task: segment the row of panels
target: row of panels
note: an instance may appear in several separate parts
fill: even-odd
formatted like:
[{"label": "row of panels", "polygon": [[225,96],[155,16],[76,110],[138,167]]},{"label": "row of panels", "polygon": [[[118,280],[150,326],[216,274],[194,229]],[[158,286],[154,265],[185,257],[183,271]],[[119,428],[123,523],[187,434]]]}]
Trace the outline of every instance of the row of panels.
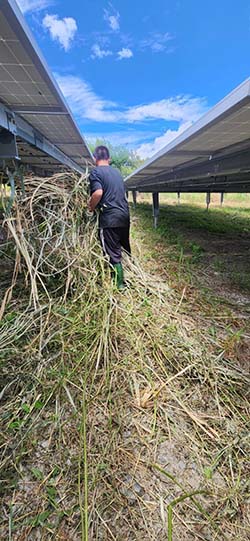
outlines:
[{"label": "row of panels", "polygon": [[[11,111],[13,117],[12,128],[15,123],[16,129],[10,130],[16,138],[18,157],[25,164],[27,159],[23,154],[21,142],[26,142],[30,147],[39,149],[36,155],[36,162],[43,168],[45,158],[41,159],[41,150],[46,154],[48,164],[51,170],[61,167],[69,167],[81,172],[85,170],[86,162],[92,164],[92,156],[77,126],[65,100],[44,59],[15,1],[11,0],[2,0],[0,4],[0,87],[1,117],[8,116]],[[4,141],[4,131],[7,123],[3,121],[0,125],[0,136]],[[28,132],[33,132],[32,139],[25,137]]]},{"label": "row of panels", "polygon": [[167,192],[176,191],[202,191],[212,190],[219,191],[223,185],[228,192],[229,187],[234,188],[236,179],[238,191],[250,191],[250,186],[248,178],[250,178],[250,80],[248,79],[214,107],[191,127],[164,148],[128,177],[125,181],[127,189],[142,191],[163,191]]}]

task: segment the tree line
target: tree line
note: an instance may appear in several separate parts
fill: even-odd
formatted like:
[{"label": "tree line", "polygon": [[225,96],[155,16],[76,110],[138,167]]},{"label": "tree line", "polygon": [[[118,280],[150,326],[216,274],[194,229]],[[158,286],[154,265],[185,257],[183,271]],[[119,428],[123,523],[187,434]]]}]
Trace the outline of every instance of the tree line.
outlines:
[{"label": "tree line", "polygon": [[111,160],[111,165],[119,169],[124,179],[125,178],[136,169],[141,166],[145,162],[137,155],[136,150],[130,149],[123,145],[114,145],[107,140],[98,138],[94,141],[88,142],[88,145],[92,153],[96,147],[96,146],[103,145],[107,146],[110,152]]}]

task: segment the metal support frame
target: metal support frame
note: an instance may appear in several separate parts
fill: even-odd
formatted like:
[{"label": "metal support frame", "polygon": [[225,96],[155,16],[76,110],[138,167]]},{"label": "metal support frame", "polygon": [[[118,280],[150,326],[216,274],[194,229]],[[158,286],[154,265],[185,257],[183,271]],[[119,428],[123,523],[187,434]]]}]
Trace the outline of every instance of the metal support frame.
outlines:
[{"label": "metal support frame", "polygon": [[172,192],[185,191],[196,192],[198,187],[200,192],[204,188],[204,192],[208,190],[212,192],[218,191],[219,192],[223,191],[221,184],[225,185],[225,192],[230,182],[230,178],[243,185],[246,178],[249,183],[250,175],[250,142],[247,149],[243,144],[243,149],[240,150],[238,144],[235,153],[232,147],[230,155],[227,150],[216,155],[210,160],[206,160],[199,163],[185,164],[174,167],[172,170],[168,168],[151,177],[145,167],[145,178],[141,171],[136,179],[136,174],[125,182],[127,188],[147,192],[151,192],[155,190],[159,190],[159,192]]},{"label": "metal support frame", "polygon": [[211,200],[211,194],[212,193],[208,192],[206,194],[206,208],[208,211],[209,207]]},{"label": "metal support frame", "polygon": [[132,191],[133,203],[135,209],[137,202],[137,193],[136,191]]},{"label": "metal support frame", "polygon": [[158,183],[156,179],[150,184],[146,186],[145,184],[133,188],[139,191],[151,193],[155,191],[170,193],[179,191],[189,193],[201,192],[205,193],[209,190],[211,193],[232,192],[250,192],[250,169],[249,172],[243,171],[230,174],[225,174],[220,176],[202,177],[198,179],[192,179],[192,177],[184,181],[169,181],[164,184],[162,183]]},{"label": "metal support frame", "polygon": [[179,191],[177,193],[178,201],[178,205],[180,205],[180,201],[181,203],[180,198],[181,195]]},{"label": "metal support frame", "polygon": [[37,130],[31,126],[28,122],[18,115],[13,113],[8,107],[1,103],[0,104],[0,128],[4,129],[16,137],[20,138],[56,160],[63,165],[79,172],[83,174],[84,169],[64,153],[57,147],[47,139]]},{"label": "metal support frame", "polygon": [[157,228],[158,223],[159,211],[159,192],[155,192],[153,193],[152,194],[153,214],[154,226],[154,228]]},{"label": "metal support frame", "polygon": [[224,198],[224,192],[221,192],[220,199],[220,206],[224,205],[223,204]]}]

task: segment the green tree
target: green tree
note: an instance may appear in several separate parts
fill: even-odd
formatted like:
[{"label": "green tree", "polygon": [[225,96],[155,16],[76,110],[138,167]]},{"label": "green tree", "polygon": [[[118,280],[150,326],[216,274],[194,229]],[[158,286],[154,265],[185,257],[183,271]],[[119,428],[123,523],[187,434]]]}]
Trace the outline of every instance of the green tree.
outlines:
[{"label": "green tree", "polygon": [[108,141],[104,139],[96,139],[95,143],[91,142],[88,142],[88,145],[92,153],[96,147],[96,146],[103,145],[107,146],[110,152],[111,160],[111,165],[119,169],[124,179],[137,168],[141,166],[144,162],[136,153],[136,151],[128,148],[122,145],[113,145]]}]

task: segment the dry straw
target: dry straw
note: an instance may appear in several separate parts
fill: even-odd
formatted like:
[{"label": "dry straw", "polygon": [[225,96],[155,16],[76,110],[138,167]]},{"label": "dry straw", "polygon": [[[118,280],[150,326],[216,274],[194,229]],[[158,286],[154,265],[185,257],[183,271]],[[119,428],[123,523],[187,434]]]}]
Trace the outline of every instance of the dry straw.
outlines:
[{"label": "dry straw", "polygon": [[137,260],[126,260],[126,279],[131,287],[122,295],[116,291],[111,279],[108,263],[101,253],[96,233],[97,227],[86,211],[87,177],[63,173],[50,178],[27,177],[24,182],[25,195],[17,188],[16,199],[4,222],[5,241],[0,245],[2,262],[0,348],[2,372],[1,443],[2,514],[1,538],[12,540],[109,540],[126,541],[174,540],[247,540],[250,534],[247,510],[249,498],[249,476],[247,472],[249,421],[247,396],[249,381],[246,373],[228,360],[218,344],[212,347],[208,335],[192,326],[192,315],[183,313],[182,302],[160,279],[147,275]]}]

